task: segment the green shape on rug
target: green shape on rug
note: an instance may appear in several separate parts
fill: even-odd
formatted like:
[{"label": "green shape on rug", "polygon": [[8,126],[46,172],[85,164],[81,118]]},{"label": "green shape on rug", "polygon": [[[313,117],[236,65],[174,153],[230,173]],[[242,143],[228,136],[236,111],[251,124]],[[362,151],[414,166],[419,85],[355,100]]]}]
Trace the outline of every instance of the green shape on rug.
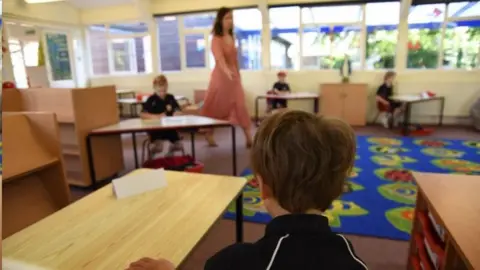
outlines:
[{"label": "green shape on rug", "polygon": [[382,185],[377,188],[378,192],[385,198],[399,203],[406,204],[415,204],[416,200],[417,188],[414,184],[397,182],[396,183],[386,184]]},{"label": "green shape on rug", "polygon": [[371,157],[371,160],[375,163],[382,166],[395,167],[403,167],[404,162],[405,163],[415,163],[418,161],[417,160],[407,156],[391,155],[376,155]]},{"label": "green shape on rug", "polygon": [[351,172],[349,178],[354,178],[358,177],[359,173],[363,170],[357,167],[354,167]]},{"label": "green shape on rug", "polygon": [[341,227],[341,217],[346,216],[358,216],[367,215],[369,212],[365,209],[361,207],[354,202],[350,201],[335,200],[327,211],[325,211],[324,216],[328,218],[330,226],[336,228]]},{"label": "green shape on rug", "polygon": [[451,170],[455,173],[472,174],[476,174],[480,173],[480,163],[478,163],[466,160],[458,159],[438,159],[430,161],[432,164],[443,169]]},{"label": "green shape on rug", "polygon": [[461,151],[443,148],[425,148],[420,151],[423,153],[423,154],[434,157],[447,158],[458,158],[462,157],[465,153],[466,152]]},{"label": "green shape on rug", "polygon": [[397,139],[385,137],[370,137],[372,138],[368,138],[367,141],[373,144],[388,146],[398,146],[402,145],[402,141]]},{"label": "green shape on rug", "polygon": [[385,216],[388,221],[397,229],[403,232],[410,234],[412,229],[413,224],[414,212],[414,207],[410,207],[406,206],[408,207],[402,207],[391,209],[385,212]]},{"label": "green shape on rug", "polygon": [[463,144],[468,147],[473,148],[480,149],[480,141],[465,141]]},{"label": "green shape on rug", "polygon": [[374,146],[370,146],[369,149],[372,153],[379,154],[388,154],[392,155],[409,152],[410,150],[406,148],[397,147],[393,147],[384,145],[372,145]]}]

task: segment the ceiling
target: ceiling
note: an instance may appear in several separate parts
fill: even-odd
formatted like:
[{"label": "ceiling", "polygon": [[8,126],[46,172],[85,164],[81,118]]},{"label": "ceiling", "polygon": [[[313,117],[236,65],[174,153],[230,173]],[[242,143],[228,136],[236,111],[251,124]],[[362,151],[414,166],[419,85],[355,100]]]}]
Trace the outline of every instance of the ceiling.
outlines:
[{"label": "ceiling", "polygon": [[99,8],[103,7],[119,5],[126,4],[130,4],[134,3],[135,0],[65,0],[70,3],[74,6],[81,9]]}]

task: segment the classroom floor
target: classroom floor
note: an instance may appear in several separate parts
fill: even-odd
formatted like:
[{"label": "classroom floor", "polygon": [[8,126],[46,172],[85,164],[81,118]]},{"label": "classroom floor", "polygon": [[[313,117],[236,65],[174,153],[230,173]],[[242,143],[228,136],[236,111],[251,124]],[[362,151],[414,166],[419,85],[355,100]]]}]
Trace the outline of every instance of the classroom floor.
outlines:
[{"label": "classroom floor", "polygon": [[[355,248],[357,254],[364,260],[371,270],[405,270],[408,248],[408,242],[357,236],[347,235]],[[227,220],[219,220],[203,240],[179,269],[184,270],[201,270],[206,260],[222,248],[233,243],[235,238],[235,229],[234,222]],[[196,151],[197,159],[205,163],[205,172],[215,174],[231,174],[231,140],[230,129],[217,129],[216,138],[219,148],[208,148],[202,136],[198,136],[196,142]],[[437,130],[432,137],[458,139],[478,139],[478,133],[472,129],[460,127],[443,127]],[[248,166],[248,154],[241,130],[237,128],[237,159],[239,172]],[[256,241],[263,235],[265,226],[260,224],[244,223],[245,241],[250,242]],[[358,135],[397,136],[390,131],[377,126],[369,126],[355,129]],[[134,166],[133,153],[130,136],[126,135],[124,139],[124,154],[127,171],[132,170]],[[81,197],[86,193],[73,189],[73,196],[77,199]],[[191,146],[186,140],[186,150]],[[144,137],[137,139],[139,145]]]}]

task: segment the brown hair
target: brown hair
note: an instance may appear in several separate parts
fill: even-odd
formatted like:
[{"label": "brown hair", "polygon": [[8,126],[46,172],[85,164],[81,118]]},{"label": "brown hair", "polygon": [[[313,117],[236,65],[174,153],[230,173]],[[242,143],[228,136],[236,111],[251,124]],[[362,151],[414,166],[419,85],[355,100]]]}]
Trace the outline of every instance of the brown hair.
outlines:
[{"label": "brown hair", "polygon": [[387,71],[384,76],[384,81],[385,81],[395,76],[396,76],[396,72],[392,71]]},{"label": "brown hair", "polygon": [[255,136],[251,154],[251,162],[254,173],[263,179],[263,183],[271,189],[272,195],[284,209],[292,213],[303,213],[311,209],[326,211],[333,201],[341,195],[345,181],[348,177],[353,167],[356,149],[356,140],[352,128],[341,120],[319,116],[301,111],[286,111],[272,115],[262,122]]},{"label": "brown hair", "polygon": [[159,75],[155,77],[153,81],[153,86],[154,88],[158,86],[168,86],[168,81],[165,75]]},{"label": "brown hair", "polygon": [[[212,33],[215,36],[222,36],[226,33],[223,32],[223,25],[222,23],[224,18],[227,14],[232,12],[232,9],[227,7],[221,7],[217,12],[216,18],[213,26]],[[230,29],[228,33],[231,36],[233,36],[233,29]]]}]

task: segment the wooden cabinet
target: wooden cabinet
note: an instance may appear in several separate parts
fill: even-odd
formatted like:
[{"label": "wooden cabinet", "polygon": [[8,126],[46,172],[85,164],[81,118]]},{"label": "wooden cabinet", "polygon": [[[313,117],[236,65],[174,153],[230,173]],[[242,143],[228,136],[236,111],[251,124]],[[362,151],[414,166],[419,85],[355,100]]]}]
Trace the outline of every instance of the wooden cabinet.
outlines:
[{"label": "wooden cabinet", "polygon": [[[116,103],[117,97],[114,86],[95,87],[74,89],[60,88],[32,88],[24,90],[11,89],[8,96],[3,101],[10,104],[10,111],[54,112],[58,121],[59,137],[63,159],[65,163],[67,182],[72,185],[84,187],[90,186],[92,181],[89,174],[89,167],[86,146],[86,136],[91,130],[120,122]],[[124,169],[122,141],[120,135],[112,135],[92,138],[92,154],[94,158],[96,173],[96,179],[105,179],[113,176]]]},{"label": "wooden cabinet", "polygon": [[327,116],[339,118],[354,126],[364,126],[366,123],[367,99],[367,84],[352,84],[346,83],[344,84],[324,84],[320,85],[321,97],[320,113]]},{"label": "wooden cabinet", "polygon": [[2,184],[2,212],[2,238],[5,238],[31,225],[62,208],[70,204],[70,195],[65,176],[59,139],[59,132],[55,115],[51,113],[7,113],[3,113],[2,120],[4,126],[3,137],[3,176],[0,176]]}]

